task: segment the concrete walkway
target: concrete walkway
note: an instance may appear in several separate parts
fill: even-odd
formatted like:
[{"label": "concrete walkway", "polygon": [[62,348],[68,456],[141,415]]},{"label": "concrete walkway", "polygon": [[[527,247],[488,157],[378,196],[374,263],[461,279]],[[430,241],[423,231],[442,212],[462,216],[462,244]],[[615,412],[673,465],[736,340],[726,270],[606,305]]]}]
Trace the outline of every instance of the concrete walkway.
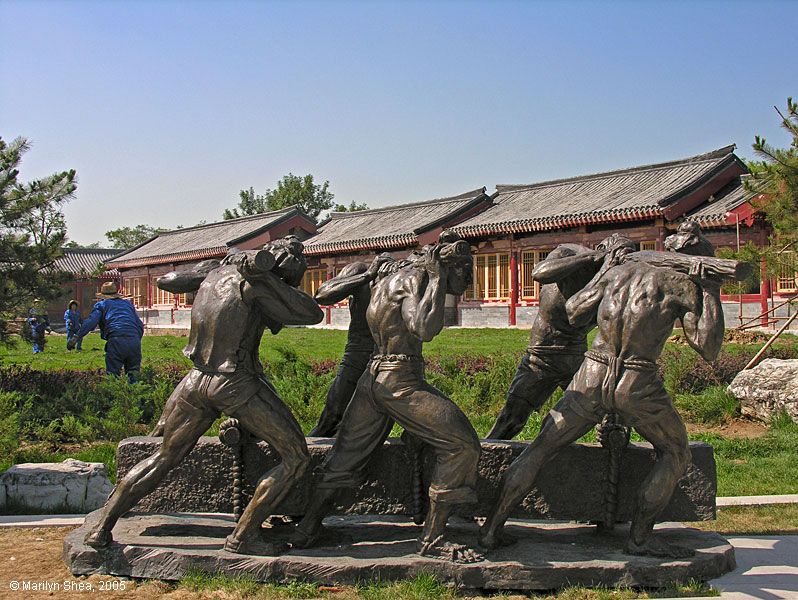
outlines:
[{"label": "concrete walkway", "polygon": [[716,503],[717,507],[741,506],[756,506],[780,504],[798,504],[798,494],[789,494],[785,495],[750,496],[716,497]]}]

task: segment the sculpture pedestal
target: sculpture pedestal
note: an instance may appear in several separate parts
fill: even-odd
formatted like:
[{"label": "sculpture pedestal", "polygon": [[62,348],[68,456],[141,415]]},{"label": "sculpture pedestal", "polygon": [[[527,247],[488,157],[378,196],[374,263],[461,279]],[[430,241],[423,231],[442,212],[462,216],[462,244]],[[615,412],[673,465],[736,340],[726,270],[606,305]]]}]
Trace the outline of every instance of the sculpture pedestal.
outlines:
[{"label": "sculpture pedestal", "polygon": [[[594,525],[510,521],[507,531],[520,540],[514,545],[488,553],[484,561],[471,564],[456,564],[415,555],[415,540],[421,529],[404,517],[337,516],[326,519],[327,532],[317,548],[291,551],[277,557],[242,556],[221,550],[225,536],[231,532],[235,523],[230,515],[131,513],[114,527],[114,544],[99,552],[83,543],[86,525],[71,532],[64,541],[64,560],[75,576],[97,573],[140,578],[179,580],[191,569],[236,576],[246,574],[261,582],[300,579],[327,585],[399,580],[426,573],[464,590],[549,590],[572,585],[661,587],[691,579],[707,581],[735,568],[733,547],[721,536],[671,523],[657,526],[658,533],[669,541],[696,549],[696,555],[689,559],[672,560],[625,555],[622,550],[628,530],[624,525],[613,532],[598,534]],[[478,527],[472,520],[453,518],[449,525],[455,542],[475,544]],[[274,537],[286,539],[292,526],[276,527],[271,532]],[[87,524],[95,523],[98,512],[88,515]]]}]

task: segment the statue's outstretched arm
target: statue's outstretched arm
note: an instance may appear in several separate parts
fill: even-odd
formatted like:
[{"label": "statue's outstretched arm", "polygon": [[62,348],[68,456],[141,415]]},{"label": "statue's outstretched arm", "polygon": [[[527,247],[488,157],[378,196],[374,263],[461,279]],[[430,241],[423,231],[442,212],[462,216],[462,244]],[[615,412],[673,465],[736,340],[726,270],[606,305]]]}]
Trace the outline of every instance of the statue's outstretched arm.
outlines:
[{"label": "statue's outstretched arm", "polygon": [[570,275],[574,272],[588,265],[594,264],[598,258],[602,255],[586,248],[584,253],[575,253],[573,249],[569,247],[558,246],[545,259],[536,265],[531,274],[532,278],[542,284],[555,283]]},{"label": "statue's outstretched arm", "polygon": [[174,271],[156,279],[156,284],[159,288],[172,293],[187,293],[196,292],[209,273],[220,265],[220,261],[211,259],[196,264],[191,270],[183,271]]},{"label": "statue's outstretched arm", "polygon": [[316,301],[322,305],[331,305],[342,301],[356,292],[361,286],[366,285],[373,279],[368,266],[362,262],[356,262],[348,265],[342,269],[340,273],[333,278],[323,283],[316,292],[315,297]]}]

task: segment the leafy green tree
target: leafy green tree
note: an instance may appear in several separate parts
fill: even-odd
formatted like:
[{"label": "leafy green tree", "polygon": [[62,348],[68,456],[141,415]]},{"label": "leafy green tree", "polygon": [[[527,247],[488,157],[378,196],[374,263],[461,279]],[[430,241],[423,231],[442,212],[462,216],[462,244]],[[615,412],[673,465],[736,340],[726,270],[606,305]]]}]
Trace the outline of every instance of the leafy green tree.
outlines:
[{"label": "leafy green tree", "polygon": [[142,223],[133,227],[126,226],[105,232],[105,236],[113,248],[123,249],[130,248],[144,242],[167,229],[155,228]]},{"label": "leafy green tree", "polygon": [[70,240],[64,244],[63,248],[78,249],[99,249],[100,246],[99,242],[94,242],[90,244],[80,244],[74,240]]},{"label": "leafy green tree", "polygon": [[315,183],[313,175],[309,174],[302,177],[289,173],[280,180],[275,189],[267,189],[263,195],[255,194],[254,188],[239,191],[240,201],[237,208],[226,209],[223,215],[224,219],[230,219],[278,210],[291,206],[296,205],[312,219],[317,222],[320,213],[333,207],[334,194],[329,191],[329,181],[319,184]]},{"label": "leafy green tree", "polygon": [[366,203],[356,203],[353,199],[348,206],[341,204],[336,204],[333,209],[333,212],[354,212],[361,211],[370,209]]},{"label": "leafy green tree", "polygon": [[8,144],[0,137],[0,343],[9,343],[9,321],[20,316],[33,304],[44,303],[59,296],[63,277],[52,272],[53,263],[62,253],[61,249],[66,237],[66,229],[61,206],[74,196],[77,185],[77,178],[74,170],[63,171],[44,178],[23,183],[18,181],[19,167],[22,157],[31,147],[27,139],[19,137]]},{"label": "leafy green tree", "polygon": [[757,261],[763,256],[766,260],[768,275],[773,276],[784,268],[792,268],[796,265],[792,257],[796,255],[787,251],[798,251],[798,104],[788,97],[786,114],[774,106],[781,120],[781,125],[790,138],[790,145],[786,148],[777,148],[768,143],[766,139],[757,135],[752,146],[760,161],[751,161],[748,166],[753,176],[747,184],[749,190],[760,195],[758,200],[754,200],[754,205],[761,211],[773,230],[769,246],[761,249],[749,244],[740,250],[740,258],[751,261]]}]

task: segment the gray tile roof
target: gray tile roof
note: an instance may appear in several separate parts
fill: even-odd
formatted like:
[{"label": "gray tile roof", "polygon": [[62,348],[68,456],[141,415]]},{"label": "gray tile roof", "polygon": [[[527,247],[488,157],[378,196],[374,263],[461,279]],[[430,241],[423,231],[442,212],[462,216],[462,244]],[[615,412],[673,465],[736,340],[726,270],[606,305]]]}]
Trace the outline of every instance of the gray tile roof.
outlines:
[{"label": "gray tile roof", "polygon": [[176,229],[162,233],[116,257],[110,264],[132,266],[136,264],[145,264],[156,260],[160,262],[170,262],[174,260],[190,260],[215,256],[225,254],[230,246],[256,235],[289,218],[303,213],[293,206],[276,211],[192,227]]},{"label": "gray tile roof", "polygon": [[417,243],[418,235],[434,228],[451,222],[468,210],[488,201],[484,186],[456,196],[388,207],[348,213],[331,213],[330,219],[320,225],[318,234],[305,243],[305,253],[311,255],[346,252],[371,249],[377,250],[413,246]]},{"label": "gray tile roof", "polygon": [[734,154],[732,145],[709,153],[675,161],[571,178],[526,185],[499,185],[491,207],[453,228],[464,236],[548,230],[594,223],[646,219],[662,215],[663,209],[735,161],[740,162]]},{"label": "gray tile roof", "polygon": [[725,215],[730,211],[740,206],[757,195],[756,191],[751,191],[746,188],[745,181],[751,181],[749,176],[744,176],[732,181],[714,195],[705,203],[685,215],[685,220],[695,220],[704,227],[721,226],[727,225],[731,222]]},{"label": "gray tile roof", "polygon": [[[80,248],[63,248],[64,255],[56,260],[53,265],[53,269],[62,272],[67,272],[78,278],[87,278],[91,273],[95,272],[99,264],[103,263],[125,251],[118,249]],[[105,275],[114,276],[119,274],[116,270],[112,269],[105,272]]]}]

